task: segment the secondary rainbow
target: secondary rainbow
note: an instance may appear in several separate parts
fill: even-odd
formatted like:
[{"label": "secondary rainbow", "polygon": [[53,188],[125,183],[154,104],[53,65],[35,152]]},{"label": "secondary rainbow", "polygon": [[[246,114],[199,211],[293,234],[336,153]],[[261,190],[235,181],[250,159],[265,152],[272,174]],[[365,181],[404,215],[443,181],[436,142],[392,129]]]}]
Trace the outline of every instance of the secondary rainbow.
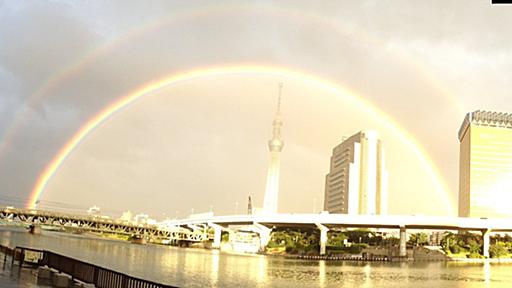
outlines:
[{"label": "secondary rainbow", "polygon": [[[161,18],[154,19],[110,41],[100,48],[89,51],[58,73],[51,77],[28,98],[22,108],[16,112],[13,122],[8,126],[0,137],[0,161],[12,146],[14,138],[21,128],[27,113],[33,110],[30,108],[43,98],[49,95],[64,82],[77,75],[98,60],[131,41],[137,41],[139,37],[150,31],[155,31],[168,25],[210,17],[220,17],[229,18],[231,14],[240,15],[248,11],[255,13],[254,9],[245,4],[216,5],[206,5],[198,10],[192,10],[178,11],[177,14],[170,13]],[[439,94],[449,99],[460,115],[464,115],[466,110],[461,102],[455,98],[427,72],[423,66],[413,57],[408,56],[402,51],[393,51],[380,39],[355,26],[345,30],[335,25],[327,18],[298,9],[282,8],[272,5],[260,11],[262,18],[270,17],[274,14],[300,23],[309,23],[317,27],[321,27],[332,32],[338,37],[349,37],[355,41],[359,41],[391,52],[402,62],[408,64],[428,82],[440,92]]]},{"label": "secondary rainbow", "polygon": [[373,116],[379,118],[390,131],[396,135],[418,158],[421,164],[427,172],[435,187],[435,191],[438,195],[439,199],[443,199],[443,204],[448,211],[452,211],[454,206],[449,201],[446,186],[435,165],[427,153],[420,145],[417,140],[388,115],[364,99],[334,83],[310,74],[275,66],[247,65],[238,65],[234,66],[221,66],[200,68],[169,75],[146,84],[107,106],[84,124],[74,135],[59,151],[37,179],[26,206],[31,209],[35,208],[38,201],[52,177],[70,154],[93,130],[99,127],[114,114],[143,96],[148,95],[161,89],[176,84],[201,78],[234,75],[241,74],[271,76],[301,81],[343,98],[347,101]]}]

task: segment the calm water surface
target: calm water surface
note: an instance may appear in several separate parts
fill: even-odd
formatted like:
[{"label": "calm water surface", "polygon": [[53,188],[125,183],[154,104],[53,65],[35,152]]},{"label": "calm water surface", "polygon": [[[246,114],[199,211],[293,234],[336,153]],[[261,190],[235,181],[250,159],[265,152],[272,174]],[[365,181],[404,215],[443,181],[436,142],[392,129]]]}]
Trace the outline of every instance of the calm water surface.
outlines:
[{"label": "calm water surface", "polygon": [[435,262],[407,263],[306,261],[290,260],[277,257],[234,255],[212,250],[189,249],[155,245],[136,245],[118,241],[91,239],[76,235],[64,234],[44,231],[42,235],[31,235],[23,230],[7,229],[0,229],[0,245],[23,246],[49,250],[142,278],[181,287],[357,287],[512,287],[512,265],[508,264]]}]

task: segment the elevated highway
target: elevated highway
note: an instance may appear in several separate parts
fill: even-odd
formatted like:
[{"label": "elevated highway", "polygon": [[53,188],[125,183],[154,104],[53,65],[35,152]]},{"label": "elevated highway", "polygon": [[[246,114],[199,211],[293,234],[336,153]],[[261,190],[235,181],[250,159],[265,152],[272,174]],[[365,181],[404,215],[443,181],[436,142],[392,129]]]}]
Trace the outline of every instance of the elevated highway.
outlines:
[{"label": "elevated highway", "polygon": [[391,215],[387,216],[373,215],[322,214],[264,214],[260,215],[238,215],[197,217],[177,220],[169,222],[169,225],[181,226],[202,225],[215,228],[214,247],[218,247],[220,243],[220,233],[229,226],[244,225],[253,225],[260,234],[261,247],[265,247],[268,242],[272,229],[284,227],[289,228],[303,228],[320,229],[320,254],[325,254],[328,230],[336,228],[373,228],[396,229],[400,231],[400,256],[406,256],[406,229],[448,230],[482,232],[484,256],[488,257],[490,241],[489,236],[491,232],[512,232],[512,219],[494,219],[447,217]]},{"label": "elevated highway", "polygon": [[512,232],[512,219],[505,218],[501,219],[492,219],[449,217],[423,216],[391,215],[382,216],[378,215],[358,215],[336,214],[264,214],[260,215],[232,215],[181,219],[168,222],[170,224],[180,226],[214,223],[225,226],[232,225],[250,225],[257,222],[270,228],[275,227],[292,227],[296,226],[301,227],[316,227],[317,223],[333,228],[375,228],[398,229],[402,228],[411,229],[450,230],[464,230],[473,231],[492,230],[496,232]]}]

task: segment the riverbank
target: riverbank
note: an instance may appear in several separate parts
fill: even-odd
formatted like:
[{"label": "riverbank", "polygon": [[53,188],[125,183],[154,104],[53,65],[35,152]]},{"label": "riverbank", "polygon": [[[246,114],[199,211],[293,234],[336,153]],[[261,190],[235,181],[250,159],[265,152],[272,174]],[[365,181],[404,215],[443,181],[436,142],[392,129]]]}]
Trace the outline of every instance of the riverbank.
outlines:
[{"label": "riverbank", "polygon": [[[359,255],[321,255],[279,255],[282,257],[289,259],[313,260],[319,260],[342,261],[377,261],[381,262],[388,261],[392,260],[386,256],[370,257],[363,256]],[[266,256],[274,256],[276,255],[269,254]]]},{"label": "riverbank", "polygon": [[[280,257],[288,259],[303,260],[323,260],[337,262],[347,261],[370,262],[393,262],[397,261],[428,262],[437,262],[441,261],[465,263],[503,263],[512,264],[512,258],[507,257],[499,258],[468,258],[461,254],[447,254],[442,250],[440,246],[420,246],[407,249],[407,257],[398,257],[398,252],[397,247],[386,248],[370,246],[366,248],[359,254],[337,253],[330,253],[329,250],[327,255],[309,254],[290,254],[286,253],[284,248],[280,249],[272,248],[268,249],[266,253],[248,253],[225,250],[221,249],[220,251],[227,254],[251,256],[260,255],[258,256]],[[126,237],[119,237],[115,235],[104,233],[82,232],[84,233],[74,233],[70,231],[57,231],[44,229],[44,234],[49,233],[62,234],[69,238],[87,239],[112,242],[131,243]],[[13,225],[2,225],[2,229],[22,231],[28,231],[25,226]],[[211,248],[211,245],[204,245],[209,243],[198,243],[189,247],[198,250],[217,250]],[[149,242],[148,245],[154,244],[156,246],[172,246],[167,244]]]},{"label": "riverbank", "polygon": [[440,246],[420,246],[407,249],[407,256],[403,257],[399,257],[397,248],[369,247],[364,249],[362,253],[358,254],[332,254],[328,253],[327,255],[307,254],[289,254],[285,252],[277,252],[274,250],[270,250],[270,253],[263,253],[264,255],[274,257],[282,257],[287,259],[310,260],[343,261],[383,262],[401,262],[405,261],[418,262],[453,262],[476,263],[507,263],[512,264],[512,258],[508,257],[492,258],[475,258],[461,257],[461,254],[453,255],[445,253]]},{"label": "riverbank", "polygon": [[495,263],[512,264],[512,258],[464,258],[450,257],[446,260],[449,261],[457,262],[474,263]]},{"label": "riverbank", "polygon": [[[397,288],[422,287],[428,282],[428,287],[480,287],[484,281],[492,283],[492,287],[508,287],[512,283],[511,264],[483,264],[448,261],[428,261],[386,262],[299,260],[259,255],[235,255],[216,250],[183,248],[159,245],[133,245],[128,242],[110,241],[87,238],[65,233],[44,232],[39,235],[34,235],[22,230],[0,230],[0,242],[11,247],[18,246],[31,247],[50,251],[136,277],[180,287],[224,287],[228,288],[251,287],[308,288],[337,287],[393,287]],[[36,287],[19,285],[14,287]]]}]

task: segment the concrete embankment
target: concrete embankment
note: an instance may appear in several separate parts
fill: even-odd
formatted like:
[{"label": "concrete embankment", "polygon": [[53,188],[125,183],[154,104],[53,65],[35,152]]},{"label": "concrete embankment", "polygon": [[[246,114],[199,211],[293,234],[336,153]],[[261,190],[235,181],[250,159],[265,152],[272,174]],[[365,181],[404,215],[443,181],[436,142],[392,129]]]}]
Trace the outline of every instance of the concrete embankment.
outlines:
[{"label": "concrete embankment", "polygon": [[361,254],[354,255],[352,254],[321,255],[297,255],[283,254],[279,256],[291,259],[320,260],[354,261],[449,261],[450,259],[440,247],[432,246],[425,246],[423,247],[415,247],[411,249],[407,249],[407,256],[401,258],[399,255],[398,249],[396,248],[369,247],[364,249]]},{"label": "concrete embankment", "polygon": [[512,263],[512,258],[468,258],[452,257],[448,257],[448,261],[458,262],[471,263],[508,263],[508,264]]},{"label": "concrete embankment", "polygon": [[418,246],[411,248],[407,249],[406,257],[399,257],[399,253],[398,249],[394,247],[387,249],[377,248],[377,250],[367,250],[366,253],[377,253],[381,250],[386,250],[380,253],[389,253],[387,254],[391,259],[415,261],[444,261],[448,260],[448,256],[445,253],[440,246]]},{"label": "concrete embankment", "polygon": [[373,256],[349,255],[322,255],[324,256],[316,255],[283,255],[285,258],[290,259],[294,259],[317,260],[326,260],[349,261],[390,261],[390,259],[386,256]]}]

